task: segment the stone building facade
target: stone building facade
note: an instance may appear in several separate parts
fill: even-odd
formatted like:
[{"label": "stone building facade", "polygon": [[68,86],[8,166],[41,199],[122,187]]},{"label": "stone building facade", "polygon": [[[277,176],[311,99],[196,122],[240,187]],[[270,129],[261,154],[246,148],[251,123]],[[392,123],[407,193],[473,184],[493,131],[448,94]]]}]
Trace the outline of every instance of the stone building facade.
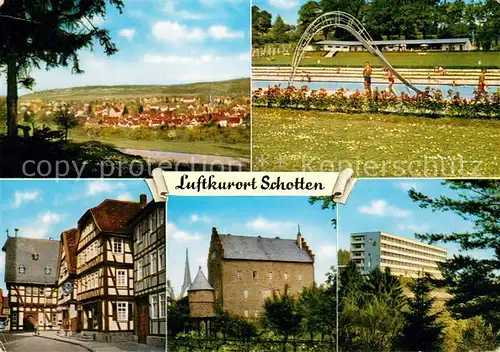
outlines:
[{"label": "stone building facade", "polygon": [[258,318],[262,312],[265,300],[275,294],[282,295],[288,286],[288,293],[293,296],[299,294],[304,287],[310,287],[314,281],[314,254],[299,231],[295,240],[290,239],[238,236],[227,234],[220,234],[213,227],[208,258],[208,280],[215,292],[215,307],[232,315],[250,318]]}]

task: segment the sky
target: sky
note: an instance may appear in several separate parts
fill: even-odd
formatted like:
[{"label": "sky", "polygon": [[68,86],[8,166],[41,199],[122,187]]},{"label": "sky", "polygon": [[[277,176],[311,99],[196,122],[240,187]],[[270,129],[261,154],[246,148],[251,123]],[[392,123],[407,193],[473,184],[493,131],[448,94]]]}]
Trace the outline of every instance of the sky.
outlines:
[{"label": "sky", "polygon": [[[183,281],[186,247],[189,251],[191,278],[195,278],[199,265],[208,277],[206,266],[212,226],[216,227],[219,233],[226,234],[283,238],[296,239],[298,223],[303,236],[307,241],[315,254],[315,278],[318,283],[325,282],[325,275],[336,261],[336,231],[331,224],[331,219],[335,217],[335,212],[331,210],[322,210],[319,204],[310,205],[306,197],[178,197],[171,196],[167,205],[168,219],[168,275],[172,283],[175,295],[179,294]],[[473,224],[452,213],[434,213],[430,210],[422,209],[408,197],[408,189],[414,188],[430,196],[445,194],[453,196],[452,192],[438,180],[421,179],[417,180],[359,180],[346,205],[340,205],[338,219],[339,237],[338,248],[349,250],[350,233],[370,231],[382,231],[401,236],[415,239],[415,233],[448,233],[473,229]],[[454,244],[437,244],[448,249],[448,256],[458,253],[459,247]],[[475,257],[484,258],[493,254],[485,251],[470,252]]]},{"label": "sky", "polygon": [[[6,230],[8,228],[10,237],[15,235],[15,227],[19,229],[18,236],[22,237],[39,238],[47,239],[51,237],[56,240],[60,240],[60,234],[64,231],[76,227],[77,222],[87,209],[97,206],[105,199],[131,200],[138,201],[140,194],[146,194],[149,200],[153,200],[146,183],[142,180],[122,180],[110,181],[96,180],[88,181],[58,180],[0,180],[1,209],[0,214],[0,242],[2,247],[6,240]],[[5,261],[4,251],[0,251],[0,287],[5,291],[4,273]]]},{"label": "sky", "polygon": [[[71,75],[71,68],[59,68],[48,71],[41,70],[30,73],[38,81],[34,91],[57,88],[93,85],[164,85],[205,81],[216,81],[246,77],[250,77],[250,0],[126,0],[123,15],[114,8],[108,8],[105,18],[93,18],[92,22],[99,26],[110,30],[111,36],[120,52],[108,58],[97,43],[94,52],[84,51],[80,53],[82,69],[86,71],[84,75]],[[1,77],[0,95],[6,95],[5,75]],[[20,93],[28,93],[24,90]]]}]

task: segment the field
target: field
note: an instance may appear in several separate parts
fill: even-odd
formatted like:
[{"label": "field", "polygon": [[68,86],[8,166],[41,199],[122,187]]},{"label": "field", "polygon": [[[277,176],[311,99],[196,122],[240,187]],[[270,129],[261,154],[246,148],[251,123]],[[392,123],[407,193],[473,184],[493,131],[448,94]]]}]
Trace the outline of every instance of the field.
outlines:
[{"label": "field", "polygon": [[[227,142],[197,141],[187,141],[183,140],[177,141],[176,140],[170,141],[160,139],[140,140],[126,139],[118,137],[106,137],[104,138],[98,138],[99,141],[113,146],[116,148],[125,148],[158,151],[178,152],[198,154],[209,155],[215,155],[233,157],[243,157],[248,158],[250,154],[250,146],[249,142],[226,143]],[[82,129],[76,129],[69,132],[69,138],[75,142],[83,142],[97,140],[86,136]]]},{"label": "field", "polygon": [[33,100],[40,99],[49,101],[54,100],[59,100],[68,101],[72,100],[109,99],[131,99],[156,96],[169,95],[174,95],[179,96],[183,95],[208,97],[210,93],[215,96],[249,96],[250,88],[250,78],[243,78],[227,81],[165,86],[152,85],[110,86],[95,86],[48,90],[20,96],[20,101],[27,100]]},{"label": "field", "polygon": [[472,119],[444,118],[434,119],[422,117],[376,114],[349,114],[296,110],[257,108],[253,109],[253,171],[337,171],[351,166],[358,177],[407,177],[500,176],[500,155],[497,141],[500,140],[500,121]]},{"label": "field", "polygon": [[[494,68],[500,68],[500,52],[429,52],[425,55],[418,55],[418,53],[401,53],[384,52],[384,54],[391,64],[397,68],[432,68],[439,66],[450,68],[477,68],[481,67]],[[332,58],[324,58],[324,53],[307,53],[301,62],[301,66],[330,66],[353,67],[362,67],[365,61],[370,61],[374,67],[382,66],[382,63],[373,55],[367,52],[347,53],[341,52]],[[276,55],[273,61],[265,57],[257,58],[253,58],[252,66],[291,66],[292,56]],[[480,59],[481,65],[477,64]]]}]

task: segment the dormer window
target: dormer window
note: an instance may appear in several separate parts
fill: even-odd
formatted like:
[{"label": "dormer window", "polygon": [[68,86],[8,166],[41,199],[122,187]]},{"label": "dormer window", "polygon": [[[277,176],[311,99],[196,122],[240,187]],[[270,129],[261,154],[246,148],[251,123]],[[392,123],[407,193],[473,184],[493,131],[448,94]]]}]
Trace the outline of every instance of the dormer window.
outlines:
[{"label": "dormer window", "polygon": [[45,275],[50,275],[51,273],[51,268],[47,266],[46,268],[45,266]]},{"label": "dormer window", "polygon": [[39,254],[35,252],[35,253],[32,254],[33,261],[34,260],[38,260],[39,258]]},{"label": "dormer window", "polygon": [[26,273],[26,269],[25,265],[21,264],[19,267],[19,272],[20,274],[24,274]]}]

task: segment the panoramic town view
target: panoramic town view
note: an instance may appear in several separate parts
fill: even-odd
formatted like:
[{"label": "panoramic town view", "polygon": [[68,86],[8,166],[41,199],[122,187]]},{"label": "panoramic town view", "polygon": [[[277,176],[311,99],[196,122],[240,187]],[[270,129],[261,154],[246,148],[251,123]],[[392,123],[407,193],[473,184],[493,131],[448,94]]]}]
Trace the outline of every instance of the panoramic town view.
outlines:
[{"label": "panoramic town view", "polygon": [[164,351],[166,328],[166,262],[165,203],[151,201],[145,182],[139,181],[39,181],[35,182],[1,181],[3,207],[0,224],[6,231],[3,235],[0,274],[2,278],[0,289],[2,293],[0,323],[0,350],[5,351]]},{"label": "panoramic town view", "polygon": [[495,141],[500,137],[500,56],[499,50],[500,22],[500,3],[496,1],[395,1],[375,0],[343,1],[333,0],[311,1],[277,1],[255,0],[252,7],[253,107],[253,165],[255,170],[337,171],[351,166],[359,176],[421,177],[498,175],[499,163]]},{"label": "panoramic town view", "polygon": [[[8,52],[0,56],[0,124],[2,159],[2,175],[8,177],[63,177],[100,176],[103,169],[106,177],[147,176],[155,166],[173,169],[191,170],[195,169],[248,170],[250,163],[250,12],[232,1],[212,2],[185,2],[174,0],[146,2],[131,2],[113,1],[83,8],[76,0],[69,9],[47,8],[40,2],[39,7],[1,0],[2,34]],[[67,14],[75,14],[72,25],[67,25]],[[58,169],[56,165],[65,165],[65,170]]]},{"label": "panoramic town view", "polygon": [[168,351],[212,351],[217,349],[245,351],[496,351],[498,347],[499,318],[498,239],[493,235],[498,229],[498,220],[490,229],[490,219],[498,219],[498,198],[500,183],[496,181],[392,180],[365,180],[359,181],[347,205],[339,205],[338,219],[332,200],[325,197],[204,197],[202,202],[196,197],[171,197],[169,201],[167,232],[169,237],[168,254],[168,275]]}]

